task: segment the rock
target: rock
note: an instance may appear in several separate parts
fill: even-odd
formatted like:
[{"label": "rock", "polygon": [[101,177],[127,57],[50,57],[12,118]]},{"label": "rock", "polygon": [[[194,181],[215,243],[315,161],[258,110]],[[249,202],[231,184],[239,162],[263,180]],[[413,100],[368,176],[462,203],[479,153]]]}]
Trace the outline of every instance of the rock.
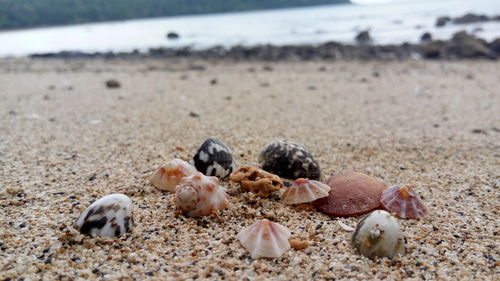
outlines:
[{"label": "rock", "polygon": [[178,33],[174,32],[168,32],[166,36],[169,40],[173,40],[181,38],[180,37],[180,35]]},{"label": "rock", "polygon": [[432,40],[432,36],[429,32],[425,32],[424,35],[423,33],[420,39],[420,41],[424,43],[431,42]]},{"label": "rock", "polygon": [[443,16],[439,17],[436,21],[435,26],[437,27],[441,27],[445,25],[452,20],[451,19],[451,18],[447,16]]},{"label": "rock", "polygon": [[431,42],[427,44],[423,44],[418,47],[418,51],[423,58],[432,59],[436,59],[441,57],[441,46],[440,42]]},{"label": "rock", "polygon": [[496,55],[500,55],[500,38],[498,38],[496,39],[490,43],[490,48],[494,53],[495,51]]},{"label": "rock", "polygon": [[465,31],[461,31],[454,34],[451,41],[452,41],[453,45],[450,49],[456,56],[466,58],[484,57],[487,58],[496,58],[496,55],[488,48],[487,43],[483,40],[477,38],[469,34]]},{"label": "rock", "polygon": [[106,83],[107,88],[120,88],[121,86],[120,82],[114,79],[109,79],[111,80],[107,80]]},{"label": "rock", "polygon": [[88,234],[94,236],[118,237],[131,230],[133,225],[133,207],[131,199],[127,196],[123,194],[111,194],[101,198],[92,204],[80,215],[75,224],[75,228],[83,234]]},{"label": "rock", "polygon": [[454,24],[465,24],[479,22],[483,22],[488,21],[491,19],[487,16],[483,15],[478,15],[470,13],[469,13],[460,17],[454,18],[453,21]]},{"label": "rock", "polygon": [[355,38],[356,42],[360,45],[367,45],[372,43],[373,41],[368,30],[366,30],[358,33]]}]

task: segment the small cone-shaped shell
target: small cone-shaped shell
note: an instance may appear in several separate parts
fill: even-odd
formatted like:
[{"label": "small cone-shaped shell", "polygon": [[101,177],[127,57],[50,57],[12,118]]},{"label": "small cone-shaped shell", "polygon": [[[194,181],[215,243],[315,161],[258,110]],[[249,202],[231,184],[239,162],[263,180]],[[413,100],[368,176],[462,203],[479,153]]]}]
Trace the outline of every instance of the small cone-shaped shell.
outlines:
[{"label": "small cone-shaped shell", "polygon": [[175,188],[183,177],[191,176],[197,172],[195,168],[187,162],[180,159],[174,159],[159,167],[153,174],[150,179],[150,183],[154,186],[161,190],[166,191],[175,192]]},{"label": "small cone-shaped shell", "polygon": [[241,231],[237,236],[242,245],[251,253],[251,257],[254,259],[261,257],[270,257],[275,258],[279,257],[291,247],[289,241],[290,233],[286,227],[266,219],[262,219],[254,223]]},{"label": "small cone-shaped shell", "polygon": [[313,203],[317,209],[326,214],[333,216],[354,216],[364,214],[380,207],[380,199],[385,186],[374,179],[364,174],[355,172],[350,172],[331,176],[328,181],[328,184],[331,188],[328,197],[318,199]]},{"label": "small cone-shaped shell", "polygon": [[281,198],[285,204],[294,204],[310,202],[314,201],[314,200],[328,196],[331,188],[329,186],[318,181],[300,178],[293,182],[291,186],[287,188],[281,196]]},{"label": "small cone-shaped shell", "polygon": [[428,214],[428,210],[425,204],[418,194],[413,191],[411,187],[406,187],[392,186],[384,191],[381,198],[381,203],[384,208],[390,212],[394,213],[401,218],[406,219],[418,219]]},{"label": "small cone-shaped shell", "polygon": [[219,181],[217,177],[208,177],[199,172],[191,176],[182,178],[180,184],[176,189],[175,197],[174,199],[175,203],[186,215],[191,217],[209,215],[218,210],[225,209],[229,203],[228,199],[228,195],[223,188],[219,186]]}]

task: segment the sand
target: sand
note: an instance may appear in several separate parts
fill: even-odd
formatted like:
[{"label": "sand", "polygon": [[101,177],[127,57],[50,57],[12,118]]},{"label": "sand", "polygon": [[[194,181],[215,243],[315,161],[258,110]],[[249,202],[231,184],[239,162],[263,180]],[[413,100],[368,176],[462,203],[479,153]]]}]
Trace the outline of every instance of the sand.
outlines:
[{"label": "sand", "polygon": [[[499,277],[500,121],[500,62],[483,61],[323,62],[282,62],[278,63],[168,60],[84,61],[1,59],[0,68],[0,280],[155,279],[265,280],[414,279],[455,280],[459,279],[492,280]],[[212,135],[230,146],[239,165],[256,164],[258,152],[272,140],[286,139],[302,143],[314,156],[322,169],[323,181],[332,174],[348,171],[364,172],[387,185],[412,184],[428,205],[431,214],[420,220],[399,220],[407,240],[407,255],[396,261],[386,259],[370,260],[357,254],[350,246],[351,232],[344,230],[339,222],[355,227],[360,218],[331,218],[308,206],[295,207],[282,205],[278,196],[262,199],[240,191],[237,184],[223,183],[231,196],[231,205],[218,215],[196,218],[178,217],[171,193],[162,192],[149,185],[148,178],[153,169],[165,161],[176,157],[189,160],[203,141]],[[79,214],[96,199],[114,192],[124,193],[133,199],[135,226],[131,234],[115,239],[84,236],[72,227]],[[269,218],[287,227],[294,238],[309,241],[311,245],[301,250],[289,250],[281,258],[252,260],[235,236],[240,230],[261,218]],[[104,84],[109,78],[121,82],[121,88],[109,89]]]}]

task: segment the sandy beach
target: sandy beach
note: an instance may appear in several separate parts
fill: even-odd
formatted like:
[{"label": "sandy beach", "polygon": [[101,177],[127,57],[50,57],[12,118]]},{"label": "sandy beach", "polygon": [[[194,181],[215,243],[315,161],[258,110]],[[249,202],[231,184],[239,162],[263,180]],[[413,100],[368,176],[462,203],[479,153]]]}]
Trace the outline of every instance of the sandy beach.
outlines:
[{"label": "sandy beach", "polygon": [[[0,59],[0,280],[74,280],[95,279],[118,280],[310,280],[365,279],[495,280],[500,274],[500,205],[500,61],[397,61],[235,62],[216,60],[137,59],[125,60],[68,60]],[[398,260],[380,259],[373,261],[357,254],[350,244],[352,232],[343,230],[339,222],[355,227],[360,218],[332,218],[308,206],[293,207],[282,204],[277,195],[266,199],[242,192],[236,183],[223,182],[231,197],[229,207],[217,215],[191,219],[175,213],[173,194],[160,191],[149,184],[148,177],[157,166],[172,158],[191,159],[202,142],[209,137],[217,137],[231,148],[239,165],[256,165],[258,153],[271,141],[285,139],[304,144],[320,165],[323,181],[333,174],[349,171],[364,172],[388,186],[412,183],[430,208],[430,215],[420,220],[399,220],[407,240],[407,254]],[[134,204],[134,227],[131,233],[116,239],[90,237],[81,234],[72,227],[79,214],[94,201],[116,191],[130,196]],[[253,260],[235,237],[239,231],[260,218],[268,218],[287,227],[294,238],[309,241],[311,245],[301,250],[290,250],[281,257]],[[115,78],[122,86],[109,90],[104,82]]]}]

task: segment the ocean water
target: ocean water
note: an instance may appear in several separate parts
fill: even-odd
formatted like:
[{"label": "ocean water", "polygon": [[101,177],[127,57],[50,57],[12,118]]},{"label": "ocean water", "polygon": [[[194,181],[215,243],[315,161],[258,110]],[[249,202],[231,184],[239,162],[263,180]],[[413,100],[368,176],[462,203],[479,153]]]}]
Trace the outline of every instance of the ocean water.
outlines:
[{"label": "ocean water", "polygon": [[[360,5],[348,4],[261,11],[161,18],[89,24],[0,32],[0,56],[21,56],[37,53],[72,51],[95,52],[145,50],[155,47],[182,47],[189,46],[196,49],[202,49],[218,45],[222,46],[272,44],[276,45],[293,44],[318,44],[330,41],[352,43],[358,31],[369,29],[374,41],[379,44],[410,42],[417,42],[423,32],[431,32],[434,38],[447,39],[455,32],[463,29],[474,33],[479,37],[489,40],[500,37],[500,21],[462,25],[450,25],[440,28],[434,27],[436,18],[443,15],[452,16],[460,16],[468,12],[490,15],[500,15],[500,0],[393,0],[388,3],[373,5]],[[167,41],[166,34],[171,31],[178,33],[181,38]]]}]

